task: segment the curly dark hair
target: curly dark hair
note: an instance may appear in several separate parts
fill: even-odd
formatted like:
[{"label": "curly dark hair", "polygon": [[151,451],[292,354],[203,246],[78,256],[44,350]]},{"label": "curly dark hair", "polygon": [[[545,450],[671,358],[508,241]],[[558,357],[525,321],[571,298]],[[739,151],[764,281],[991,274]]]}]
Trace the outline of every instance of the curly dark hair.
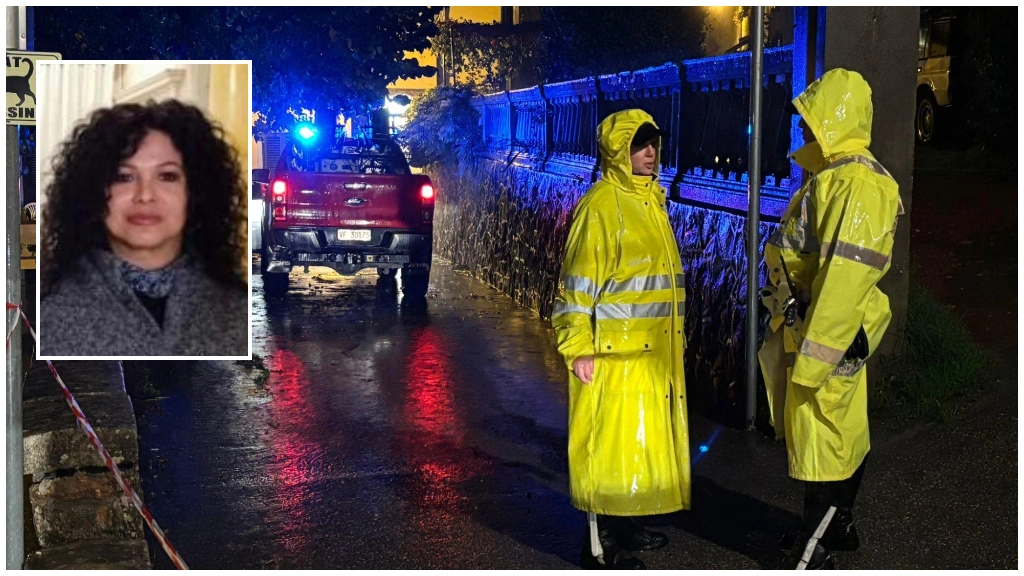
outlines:
[{"label": "curly dark hair", "polygon": [[104,219],[107,213],[107,188],[115,181],[120,163],[134,154],[147,133],[152,130],[166,133],[182,156],[188,191],[183,251],[198,262],[208,276],[219,283],[231,287],[245,287],[248,281],[241,264],[245,248],[239,228],[245,221],[246,195],[240,166],[234,149],[226,142],[223,129],[206,118],[198,108],[172,99],[158,103],[151,101],[145,105],[125,104],[94,111],[86,123],[77,126],[54,160],[54,179],[48,187],[42,225],[41,291],[44,295],[52,290],[77,259],[92,249],[110,249]]}]

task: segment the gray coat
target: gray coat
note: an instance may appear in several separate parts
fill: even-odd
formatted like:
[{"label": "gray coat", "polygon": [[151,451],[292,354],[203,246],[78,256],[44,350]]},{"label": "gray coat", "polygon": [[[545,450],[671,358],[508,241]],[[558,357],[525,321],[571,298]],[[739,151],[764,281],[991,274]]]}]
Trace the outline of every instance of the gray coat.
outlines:
[{"label": "gray coat", "polygon": [[56,289],[40,302],[40,356],[246,356],[248,349],[249,310],[247,292],[243,289],[228,289],[210,279],[195,263],[176,270],[172,289],[167,298],[162,329],[113,267],[101,265],[102,258],[95,255],[83,256],[61,279]]}]

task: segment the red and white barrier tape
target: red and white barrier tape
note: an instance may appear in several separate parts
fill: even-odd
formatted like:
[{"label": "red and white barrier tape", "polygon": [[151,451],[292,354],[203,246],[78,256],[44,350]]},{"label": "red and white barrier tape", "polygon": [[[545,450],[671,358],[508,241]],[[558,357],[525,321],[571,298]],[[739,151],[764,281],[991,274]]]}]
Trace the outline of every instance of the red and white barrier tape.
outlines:
[{"label": "red and white barrier tape", "polygon": [[[176,568],[187,571],[188,566],[170,542],[145,505],[128,483],[108,452],[91,426],[77,402],[61,378],[51,361],[46,360],[47,365],[60,386],[63,395],[74,415],[78,425],[87,435],[92,445],[103,459],[107,467],[114,476],[118,484],[127,495],[172,561]],[[20,306],[10,303],[6,303],[6,310],[17,309],[20,317],[25,323],[38,347],[38,339],[29,321]],[[18,316],[16,316],[14,324],[8,333],[7,340],[8,348],[10,343],[10,338],[18,323]]]},{"label": "red and white barrier tape", "polygon": [[16,309],[19,311],[19,315],[16,315],[14,322],[10,328],[7,333],[6,342],[7,347],[9,348],[11,338],[14,332],[17,327],[22,316],[24,315],[19,306],[13,304],[7,303],[5,308],[8,310]]}]

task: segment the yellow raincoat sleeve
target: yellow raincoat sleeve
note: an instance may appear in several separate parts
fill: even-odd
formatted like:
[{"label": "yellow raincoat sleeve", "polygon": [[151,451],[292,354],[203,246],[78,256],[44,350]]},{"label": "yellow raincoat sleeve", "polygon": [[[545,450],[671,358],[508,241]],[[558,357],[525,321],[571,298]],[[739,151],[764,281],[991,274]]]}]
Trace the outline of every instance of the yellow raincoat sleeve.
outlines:
[{"label": "yellow raincoat sleeve", "polygon": [[597,209],[592,194],[587,195],[577,208],[567,241],[552,320],[557,337],[558,349],[571,373],[573,360],[595,354],[593,327],[594,310],[600,289],[610,277],[617,263],[617,221],[610,221],[608,211]]},{"label": "yellow raincoat sleeve", "polygon": [[871,292],[883,275],[889,261],[893,243],[893,227],[896,216],[896,204],[885,199],[877,187],[857,177],[835,180],[822,187],[824,201],[816,204],[821,207],[815,222],[817,235],[821,243],[819,270],[811,286],[811,302],[806,314],[805,335],[793,368],[792,379],[794,383],[814,388],[825,385],[831,372],[842,359],[862,326]]}]

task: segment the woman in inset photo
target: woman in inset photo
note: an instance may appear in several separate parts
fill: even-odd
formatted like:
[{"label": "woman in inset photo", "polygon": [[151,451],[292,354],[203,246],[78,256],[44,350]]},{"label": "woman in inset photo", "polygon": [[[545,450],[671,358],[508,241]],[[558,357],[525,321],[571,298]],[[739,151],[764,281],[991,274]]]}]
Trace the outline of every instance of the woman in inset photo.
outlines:
[{"label": "woman in inset photo", "polygon": [[210,122],[198,108],[173,100],[157,103],[120,105],[95,111],[62,146],[54,162],[54,177],[46,192],[41,223],[40,356],[246,356],[248,351],[248,282],[241,266],[247,242],[239,224],[246,222],[244,180],[234,149],[226,142],[222,129]]}]

